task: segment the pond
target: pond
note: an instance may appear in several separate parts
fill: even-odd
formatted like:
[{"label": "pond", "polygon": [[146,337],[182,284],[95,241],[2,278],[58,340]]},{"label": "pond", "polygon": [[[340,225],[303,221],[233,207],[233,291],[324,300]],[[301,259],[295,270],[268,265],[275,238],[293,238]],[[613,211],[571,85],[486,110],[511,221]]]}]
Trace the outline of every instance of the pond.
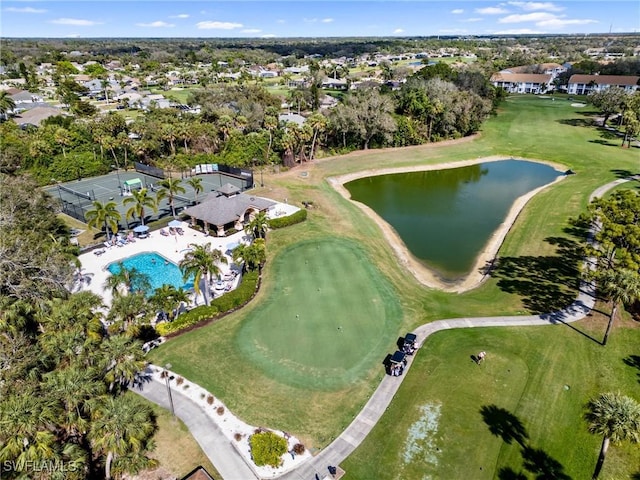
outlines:
[{"label": "pond", "polygon": [[562,173],[547,165],[523,160],[502,160],[449,169],[382,175],[357,179],[344,184],[353,200],[367,205],[394,229],[413,256],[445,282],[454,282],[469,274],[479,254],[506,217],[515,200],[533,190],[554,181]]}]

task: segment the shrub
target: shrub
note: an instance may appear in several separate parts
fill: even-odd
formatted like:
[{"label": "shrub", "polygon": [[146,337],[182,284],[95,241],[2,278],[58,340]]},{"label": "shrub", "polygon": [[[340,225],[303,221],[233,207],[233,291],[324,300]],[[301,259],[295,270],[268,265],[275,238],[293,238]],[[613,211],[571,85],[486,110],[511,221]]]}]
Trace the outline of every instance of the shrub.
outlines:
[{"label": "shrub", "polygon": [[305,452],[305,448],[303,444],[299,443],[298,443],[296,444],[295,444],[292,450],[297,455],[301,455]]},{"label": "shrub", "polygon": [[163,336],[174,333],[202,322],[214,318],[220,314],[241,306],[248,302],[252,297],[256,290],[259,276],[258,272],[249,272],[244,275],[240,284],[236,289],[229,292],[220,297],[213,300],[209,306],[202,305],[182,314],[172,322],[162,322],[156,326],[157,333]]},{"label": "shrub", "polygon": [[239,442],[243,437],[243,435],[239,433],[235,433],[234,436],[235,440]]},{"label": "shrub", "polygon": [[307,216],[307,209],[302,209],[290,215],[285,217],[275,218],[269,220],[269,228],[273,229],[277,229],[300,223],[306,220]]},{"label": "shrub", "polygon": [[182,377],[178,377],[176,380],[176,384],[179,385],[180,385],[184,382],[184,378]]},{"label": "shrub", "polygon": [[224,414],[225,410],[223,406],[219,406],[216,410],[216,412],[218,415],[222,415]]},{"label": "shrub", "polygon": [[249,440],[253,461],[258,466],[268,465],[274,467],[278,467],[282,461],[281,456],[287,452],[287,441],[273,432],[268,431],[266,432],[258,433],[251,436]]},{"label": "shrub", "polygon": [[214,401],[214,399],[213,395],[208,395],[207,399],[207,403],[210,405],[212,405]]}]

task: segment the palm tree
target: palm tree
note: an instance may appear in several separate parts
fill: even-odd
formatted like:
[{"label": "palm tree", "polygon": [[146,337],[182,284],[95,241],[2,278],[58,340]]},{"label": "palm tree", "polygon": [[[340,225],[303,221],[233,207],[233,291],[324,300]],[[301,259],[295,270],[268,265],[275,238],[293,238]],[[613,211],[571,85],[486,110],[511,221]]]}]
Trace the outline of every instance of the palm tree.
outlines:
[{"label": "palm tree", "polygon": [[149,299],[149,303],[162,311],[167,313],[170,321],[174,319],[174,312],[179,308],[181,303],[189,304],[189,296],[181,287],[179,289],[172,285],[165,284],[155,290],[153,294]]},{"label": "palm tree", "polygon": [[204,280],[206,284],[203,295],[206,304],[208,305],[209,290],[208,286],[211,281],[211,277],[220,273],[218,263],[228,263],[226,258],[219,249],[211,250],[211,242],[204,245],[191,244],[192,250],[188,252],[180,262],[179,266],[183,274],[183,278],[185,281],[193,276],[194,289],[197,296],[201,293],[200,281]]},{"label": "palm tree", "polygon": [[171,208],[173,217],[176,217],[175,211],[174,200],[177,194],[186,192],[185,188],[181,184],[181,180],[169,177],[162,180],[157,184],[162,188],[158,191],[158,203],[162,198],[167,197],[169,200],[169,204]]},{"label": "palm tree", "polygon": [[105,479],[110,480],[112,464],[116,458],[131,455],[143,455],[156,428],[153,418],[153,414],[149,406],[133,395],[122,395],[117,397],[106,396],[100,398],[95,407],[89,437],[93,451],[107,457],[104,459]]},{"label": "palm tree", "polygon": [[245,227],[245,232],[249,234],[253,234],[257,238],[261,238],[266,239],[266,234],[268,227],[268,219],[265,212],[258,212]]},{"label": "palm tree", "polygon": [[192,177],[187,180],[187,184],[191,186],[194,191],[195,196],[194,200],[197,205],[198,194],[202,192],[203,190],[202,182],[202,178],[198,177]]},{"label": "palm tree", "polygon": [[104,373],[104,379],[110,392],[114,391],[115,386],[125,387],[130,384],[135,384],[139,376],[139,373],[145,369],[145,363],[143,357],[143,353],[140,342],[123,335],[115,335],[110,337],[100,345],[100,350],[98,356],[98,363],[101,369]]},{"label": "palm tree", "polygon": [[253,270],[260,267],[266,260],[266,251],[264,239],[258,238],[250,245],[241,244],[233,250],[232,255],[233,260],[237,264],[244,262],[248,270]]},{"label": "palm tree", "polygon": [[327,126],[327,119],[323,114],[319,113],[314,113],[308,118],[307,122],[313,131],[313,136],[311,145],[310,156],[310,160],[313,160],[315,152],[316,142],[319,134],[325,131]]},{"label": "palm tree", "polygon": [[104,290],[111,290],[113,297],[121,295],[122,291],[121,287],[124,287],[124,291],[127,293],[134,292],[146,292],[150,287],[150,280],[147,274],[142,273],[134,267],[127,269],[122,262],[118,262],[118,271],[107,277],[103,286]]},{"label": "palm tree", "polygon": [[114,235],[118,230],[118,223],[121,218],[115,202],[109,202],[103,203],[97,200],[92,202],[92,208],[86,212],[85,219],[89,227],[97,227],[103,225],[107,236],[107,241],[110,241],[109,229]]},{"label": "palm tree", "polygon": [[156,200],[153,197],[149,196],[147,188],[142,188],[141,190],[132,190],[132,197],[124,198],[123,205],[134,204],[126,211],[126,218],[132,218],[136,216],[140,219],[141,225],[144,225],[145,211],[146,208],[151,208],[155,213],[158,209]]},{"label": "palm tree", "polygon": [[614,270],[604,270],[598,277],[598,284],[602,292],[613,304],[606,331],[603,339],[602,346],[606,345],[620,303],[625,304],[630,304],[640,297],[640,275],[635,271],[628,269],[616,269]]},{"label": "palm tree", "polygon": [[614,444],[627,440],[636,443],[640,442],[640,404],[632,398],[616,393],[603,393],[588,403],[585,418],[589,424],[588,428],[590,433],[602,435],[603,440],[597,464],[592,479],[597,479],[602,468],[610,442]]},{"label": "palm tree", "polygon": [[111,307],[107,316],[107,320],[116,322],[116,327],[128,331],[130,326],[133,325],[137,318],[144,313],[147,307],[147,301],[142,293],[136,293],[129,295],[120,295],[114,296]]},{"label": "palm tree", "polygon": [[7,119],[7,112],[15,110],[16,104],[9,92],[5,91],[0,91],[0,117]]}]

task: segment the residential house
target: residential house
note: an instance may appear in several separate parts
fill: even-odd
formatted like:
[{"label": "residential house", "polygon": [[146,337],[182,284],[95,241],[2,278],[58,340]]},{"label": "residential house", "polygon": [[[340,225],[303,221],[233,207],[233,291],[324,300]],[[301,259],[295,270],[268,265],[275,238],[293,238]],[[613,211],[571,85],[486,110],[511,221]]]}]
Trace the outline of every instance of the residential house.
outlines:
[{"label": "residential house", "polygon": [[22,127],[27,125],[40,126],[41,122],[49,117],[67,114],[59,108],[48,106],[39,106],[25,111],[11,118],[13,121]]},{"label": "residential house", "polygon": [[628,92],[636,92],[639,88],[640,76],[604,75],[591,75],[575,74],[570,77],[567,89],[567,94],[586,95],[590,93],[605,90],[612,87],[618,87]]},{"label": "residential house", "polygon": [[496,87],[502,88],[509,93],[529,93],[538,94],[547,92],[553,90],[552,81],[554,77],[550,74],[514,73],[504,73],[500,72],[493,75],[490,80],[492,84]]},{"label": "residential house", "polygon": [[523,74],[527,73],[544,74],[552,75],[552,79],[556,77],[560,74],[565,72],[569,69],[565,65],[561,65],[557,63],[548,62],[550,63],[542,63],[538,64],[528,65],[513,67],[506,69],[500,71],[499,73],[508,73],[517,74],[515,73]]},{"label": "residential house", "polygon": [[291,122],[295,123],[299,126],[301,126],[305,123],[306,119],[301,115],[294,113],[290,112],[286,114],[281,114],[277,117],[280,124],[286,124]]},{"label": "residential house", "polygon": [[6,90],[10,97],[14,102],[18,106],[22,106],[25,104],[29,104],[43,102],[43,99],[39,96],[28,91],[14,88],[9,88],[11,89]]}]

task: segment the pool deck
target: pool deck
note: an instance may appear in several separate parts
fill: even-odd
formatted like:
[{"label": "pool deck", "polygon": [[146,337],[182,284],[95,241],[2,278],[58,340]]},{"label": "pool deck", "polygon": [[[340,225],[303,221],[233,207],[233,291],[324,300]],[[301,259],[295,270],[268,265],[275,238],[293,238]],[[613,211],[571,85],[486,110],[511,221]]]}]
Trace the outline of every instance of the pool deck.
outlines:
[{"label": "pool deck", "polygon": [[[112,302],[112,295],[110,290],[104,290],[103,286],[110,272],[105,268],[110,264],[144,252],[156,252],[168,260],[176,264],[180,262],[191,244],[202,245],[210,242],[212,249],[219,249],[224,253],[230,245],[240,242],[246,242],[250,241],[245,232],[239,232],[227,237],[219,237],[207,236],[203,233],[189,228],[187,223],[183,222],[182,228],[185,234],[164,236],[159,231],[153,231],[146,239],[136,239],[135,243],[129,243],[121,247],[115,246],[104,248],[104,254],[98,255],[91,252],[80,255],[79,259],[82,265],[82,275],[90,280],[75,286],[74,291],[87,290],[94,292],[102,297],[106,306],[110,306]],[[227,255],[228,264],[220,264],[221,274],[229,273],[232,263],[231,258]]]},{"label": "pool deck", "polygon": [[[183,235],[161,235],[160,230],[154,231],[145,239],[136,239],[135,243],[129,243],[123,246],[103,247],[104,253],[97,256],[93,251],[78,256],[82,266],[82,277],[88,281],[78,282],[74,285],[73,292],[85,290],[92,291],[103,298],[105,306],[109,307],[112,302],[112,294],[110,290],[104,290],[103,286],[110,272],[105,268],[110,264],[141,253],[150,252],[156,252],[175,264],[179,264],[191,244],[202,245],[211,242],[211,248],[221,250],[227,259],[228,264],[219,264],[222,275],[230,272],[233,263],[231,257],[225,254],[229,247],[242,243],[250,243],[252,238],[244,232],[239,232],[226,237],[219,237],[211,236],[190,228],[188,222],[182,222]],[[292,214],[300,208],[282,203],[278,203],[271,208],[267,215],[270,218]],[[197,302],[201,304],[205,301],[200,295]],[[168,232],[168,228],[163,229]]]}]

